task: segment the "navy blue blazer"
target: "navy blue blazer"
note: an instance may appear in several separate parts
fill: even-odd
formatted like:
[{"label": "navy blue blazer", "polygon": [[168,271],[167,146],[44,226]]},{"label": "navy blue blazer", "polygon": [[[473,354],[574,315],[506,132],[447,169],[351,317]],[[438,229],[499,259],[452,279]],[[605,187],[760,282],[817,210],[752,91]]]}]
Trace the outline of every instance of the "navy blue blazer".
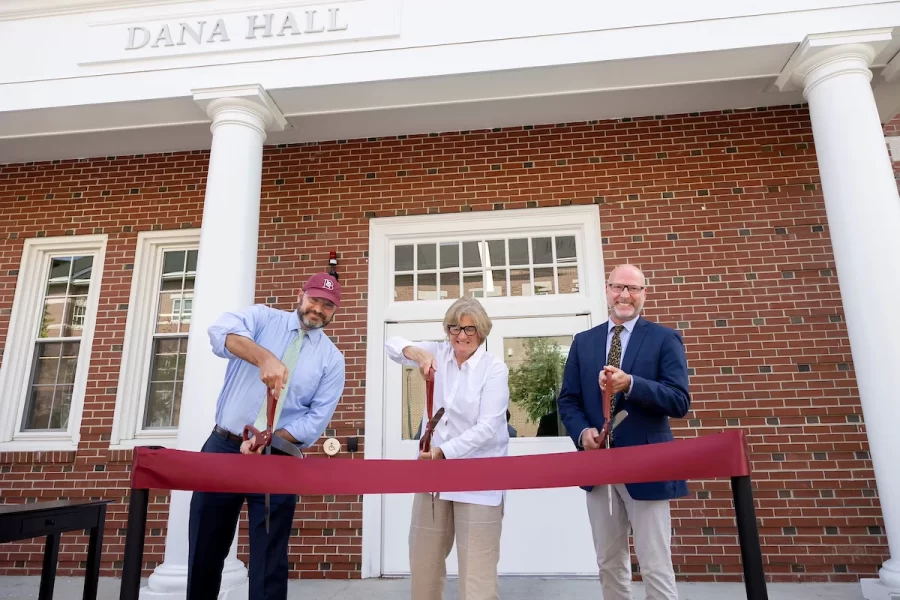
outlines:
[{"label": "navy blue blazer", "polygon": [[[639,317],[629,339],[620,369],[633,376],[632,392],[626,400],[621,392],[616,399],[616,412],[624,408],[629,414],[615,430],[614,447],[624,447],[670,441],[674,440],[668,418],[684,418],[689,411],[690,401],[686,355],[681,335],[677,331]],[[558,403],[559,417],[579,450],[583,450],[579,438],[585,428],[593,427],[600,430],[604,424],[602,397],[598,382],[600,371],[606,363],[606,343],[608,335],[608,322],[575,335],[566,363]],[[629,493],[635,500],[655,500],[670,499],[687,495],[688,491],[685,480],[626,484]]]}]

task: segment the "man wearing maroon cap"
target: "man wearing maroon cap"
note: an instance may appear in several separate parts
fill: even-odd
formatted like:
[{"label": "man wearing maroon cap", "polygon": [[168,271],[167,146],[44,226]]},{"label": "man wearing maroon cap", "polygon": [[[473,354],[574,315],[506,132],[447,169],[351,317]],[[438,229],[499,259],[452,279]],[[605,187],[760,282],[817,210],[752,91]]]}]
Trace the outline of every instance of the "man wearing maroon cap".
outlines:
[{"label": "man wearing maroon cap", "polygon": [[[218,398],[215,427],[201,451],[225,453],[250,453],[250,441],[244,443],[241,436],[245,425],[255,425],[259,431],[265,430],[267,387],[278,399],[273,427],[275,435],[302,448],[313,445],[328,425],[344,387],[345,363],[343,356],[322,329],[332,321],[341,299],[341,285],[334,276],[316,272],[299,291],[296,311],[286,312],[257,304],[241,312],[223,314],[208,330],[213,352],[228,361],[223,387]],[[222,569],[233,539],[244,500],[248,505],[250,546],[249,577],[250,599],[283,600],[287,597],[288,545],[296,502],[296,495],[270,495],[270,529],[266,532],[264,495],[196,492],[191,497],[187,600],[216,599],[220,589]]]}]

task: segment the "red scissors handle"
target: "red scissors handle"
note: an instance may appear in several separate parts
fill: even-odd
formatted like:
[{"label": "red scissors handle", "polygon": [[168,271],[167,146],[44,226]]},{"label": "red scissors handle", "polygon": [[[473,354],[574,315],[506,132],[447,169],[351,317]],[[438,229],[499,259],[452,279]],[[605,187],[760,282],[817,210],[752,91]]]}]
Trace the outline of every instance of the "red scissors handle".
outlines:
[{"label": "red scissors handle", "polygon": [[243,432],[243,438],[245,441],[255,437],[254,443],[251,445],[250,450],[255,453],[259,448],[269,446],[271,442],[277,398],[271,389],[267,389],[267,409],[266,413],[267,419],[267,426],[266,430],[261,432],[252,425],[245,425]]},{"label": "red scissors handle", "polygon": [[595,442],[601,446],[604,444],[608,435],[611,419],[611,397],[610,388],[611,384],[610,377],[607,377],[606,384],[602,388],[602,399],[604,423],[600,432],[595,438]]}]

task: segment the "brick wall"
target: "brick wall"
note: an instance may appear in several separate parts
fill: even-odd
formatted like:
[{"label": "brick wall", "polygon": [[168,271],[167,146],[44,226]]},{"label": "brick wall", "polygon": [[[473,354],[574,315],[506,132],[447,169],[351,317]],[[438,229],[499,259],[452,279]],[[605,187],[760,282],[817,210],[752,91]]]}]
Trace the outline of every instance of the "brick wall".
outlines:
[{"label": "brick wall", "polygon": [[[807,113],[804,107],[771,108],[266,148],[264,163],[257,300],[281,308],[290,308],[301,280],[326,266],[329,250],[339,251],[341,279],[347,299],[331,332],[347,359],[347,388],[330,427],[339,439],[363,434],[368,219],[385,216],[591,204],[600,212],[606,265],[632,260],[650,276],[646,316],[683,331],[692,375],[693,406],[687,420],[673,422],[678,436],[702,435],[737,426],[748,431],[766,571],[777,581],[852,581],[875,574],[887,550],[847,337]],[[137,231],[200,226],[207,153],[199,152],[0,166],[0,340],[5,336],[24,238],[105,231],[110,238],[79,450],[73,454],[0,453],[0,488],[4,502],[88,496],[124,498],[130,452],[107,450]],[[691,482],[692,497],[673,503],[674,557],[681,579],[739,581],[740,561],[727,481]],[[292,576],[358,578],[361,559],[361,497],[306,498],[298,509],[291,549]],[[121,501],[110,508],[102,575],[119,576],[127,508]],[[0,547],[0,574],[37,574],[43,549],[38,542]],[[146,574],[163,559],[167,493],[151,493],[151,523],[146,549]],[[61,551],[60,574],[79,573],[86,537],[66,534]],[[239,556],[247,558],[247,537],[242,529]]]}]

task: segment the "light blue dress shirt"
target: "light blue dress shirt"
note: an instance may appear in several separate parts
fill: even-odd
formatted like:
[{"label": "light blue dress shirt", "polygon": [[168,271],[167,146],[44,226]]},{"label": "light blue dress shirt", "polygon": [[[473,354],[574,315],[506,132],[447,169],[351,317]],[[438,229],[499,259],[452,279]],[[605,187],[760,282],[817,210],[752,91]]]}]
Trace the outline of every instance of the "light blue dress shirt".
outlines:
[{"label": "light blue dress shirt", "polygon": [[[639,317],[639,316],[623,323],[622,324],[624,327],[619,336],[622,349],[621,357],[623,362],[629,340],[635,326]],[[612,340],[614,336],[614,331],[616,324],[610,319],[608,322],[608,332],[606,346],[606,355],[608,360]]]},{"label": "light blue dress shirt", "polygon": [[[241,312],[223,314],[208,330],[213,353],[228,360],[224,384],[217,401],[216,424],[240,436],[245,425],[254,423],[266,396],[266,385],[261,381],[258,367],[232,354],[225,346],[227,334],[235,334],[252,339],[255,343],[281,358],[291,340],[299,334],[300,324],[296,310],[288,312],[261,305],[255,305]],[[343,355],[321,329],[308,330],[284,401],[284,407],[274,429],[284,429],[300,442],[301,447],[309,447],[321,436],[332,417],[344,388],[345,378],[345,361]]]}]

